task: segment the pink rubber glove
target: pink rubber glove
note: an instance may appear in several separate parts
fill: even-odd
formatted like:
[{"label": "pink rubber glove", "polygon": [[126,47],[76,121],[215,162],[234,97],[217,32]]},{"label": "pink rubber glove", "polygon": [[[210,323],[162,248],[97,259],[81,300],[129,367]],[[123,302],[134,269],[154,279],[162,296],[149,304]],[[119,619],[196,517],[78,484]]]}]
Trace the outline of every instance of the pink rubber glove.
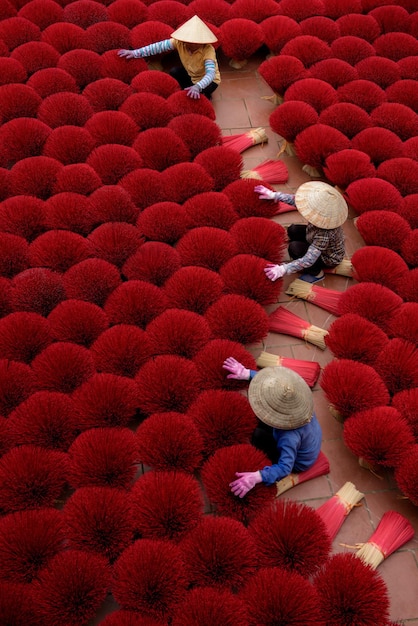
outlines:
[{"label": "pink rubber glove", "polygon": [[258,185],[254,187],[254,191],[259,194],[259,198],[261,199],[270,200],[275,200],[275,192],[262,185]]},{"label": "pink rubber glove", "polygon": [[123,57],[127,59],[131,59],[135,58],[134,51],[132,50],[122,49],[117,53],[119,57]]},{"label": "pink rubber glove", "polygon": [[229,379],[246,380],[250,380],[250,369],[245,368],[242,364],[232,357],[228,357],[223,364],[223,368],[229,371],[231,373],[226,377]]},{"label": "pink rubber glove", "polygon": [[235,474],[238,478],[229,485],[233,494],[242,498],[257,484],[262,482],[262,479],[260,471],[254,472],[245,472],[241,473],[237,472]]},{"label": "pink rubber glove", "polygon": [[270,280],[274,281],[282,277],[286,274],[286,264],[277,265],[273,264],[268,264],[264,269],[264,271],[266,275]]},{"label": "pink rubber glove", "polygon": [[200,90],[198,86],[196,85],[194,85],[190,87],[186,87],[185,90],[187,94],[188,97],[195,99],[200,99]]}]

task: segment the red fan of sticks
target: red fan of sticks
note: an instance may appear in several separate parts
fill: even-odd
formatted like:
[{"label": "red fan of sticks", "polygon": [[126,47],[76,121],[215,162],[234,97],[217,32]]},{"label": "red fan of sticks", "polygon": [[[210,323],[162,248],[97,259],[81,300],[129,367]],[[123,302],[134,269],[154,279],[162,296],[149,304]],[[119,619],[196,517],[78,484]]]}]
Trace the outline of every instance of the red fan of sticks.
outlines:
[{"label": "red fan of sticks", "polygon": [[347,482],[333,496],[317,509],[317,512],[323,520],[327,528],[331,541],[335,538],[345,519],[351,511],[353,507],[357,505],[365,495],[357,490],[353,483]]},{"label": "red fan of sticks", "polygon": [[318,379],[320,372],[320,364],[317,362],[290,358],[277,355],[262,351],[256,362],[258,367],[262,368],[267,367],[273,367],[282,366],[292,370],[299,374],[307,383],[311,388],[315,385]]},{"label": "red fan of sticks", "polygon": [[326,349],[325,338],[328,334],[328,331],[311,324],[280,305],[269,317],[270,324],[269,331],[289,335],[300,338],[324,350]]},{"label": "red fan of sticks", "polygon": [[386,511],[382,517],[375,531],[366,543],[362,544],[356,544],[357,551],[356,556],[360,558],[363,562],[375,569],[389,556],[414,537],[415,531],[409,520],[397,512],[393,511]]},{"label": "red fan of sticks", "polygon": [[334,315],[338,316],[338,306],[341,292],[316,285],[299,279],[297,279],[290,283],[285,293],[291,296],[308,301],[330,312]]},{"label": "red fan of sticks", "polygon": [[241,173],[241,178],[257,179],[271,184],[282,184],[287,182],[289,176],[287,166],[282,161],[273,159],[267,159],[253,169],[243,170]]},{"label": "red fan of sticks", "polygon": [[277,492],[276,497],[287,491],[297,485],[308,481],[312,479],[329,473],[330,469],[329,461],[323,452],[321,451],[315,463],[308,470],[298,473],[292,473],[280,480],[276,482]]},{"label": "red fan of sticks", "polygon": [[241,153],[247,149],[255,145],[267,143],[268,139],[265,129],[260,127],[249,130],[248,132],[222,137],[222,144],[235,150]]}]

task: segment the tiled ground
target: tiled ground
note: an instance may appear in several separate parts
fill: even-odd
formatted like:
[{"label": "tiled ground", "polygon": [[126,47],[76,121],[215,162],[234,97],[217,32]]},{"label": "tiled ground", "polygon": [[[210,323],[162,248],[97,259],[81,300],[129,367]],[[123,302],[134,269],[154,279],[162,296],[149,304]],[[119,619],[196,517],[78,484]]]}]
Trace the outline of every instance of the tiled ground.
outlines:
[{"label": "tiled ground", "polygon": [[[367,470],[360,467],[357,459],[344,445],[342,438],[342,427],[329,413],[327,402],[318,382],[313,391],[317,414],[323,430],[323,451],[329,459],[331,470],[329,474],[298,486],[287,492],[285,496],[317,507],[332,495],[347,481],[351,481],[365,496],[360,507],[354,509],[347,518],[334,542],[334,552],[348,550],[339,543],[353,544],[365,541],[369,538],[385,511],[395,510],[406,516],[414,526],[417,532],[415,538],[381,564],[378,569],[387,584],[391,599],[391,619],[402,620],[405,624],[418,626],[418,508],[401,496],[390,473],[382,472],[382,477],[377,477]],[[250,148],[243,153],[244,169],[251,169],[268,158],[276,158],[284,141],[269,128],[269,117],[276,106],[272,98],[273,93],[257,72],[257,68],[264,58],[261,54],[250,60],[242,70],[231,69],[227,60],[220,57],[222,84],[214,94],[213,103],[216,113],[216,121],[225,135],[243,133],[255,127],[265,127],[269,140],[267,144]],[[250,350],[256,358],[262,350],[287,357],[316,361],[323,367],[333,358],[328,349],[324,351],[301,340],[284,335],[270,333],[263,344],[250,346]],[[293,301],[283,293],[280,298],[280,304],[317,326],[328,329],[335,317],[314,305],[301,300]],[[292,194],[301,183],[311,179],[303,170],[298,158],[284,155],[280,157],[287,165],[289,172],[289,182],[275,188]],[[352,256],[353,252],[364,244],[353,223],[354,214],[350,215],[345,227],[347,257]],[[354,279],[334,275],[327,277],[322,285],[328,288],[344,291]],[[298,219],[298,212],[289,212],[273,218],[285,226]],[[296,276],[285,278],[285,288]],[[268,308],[268,312],[276,309],[275,305]]]}]

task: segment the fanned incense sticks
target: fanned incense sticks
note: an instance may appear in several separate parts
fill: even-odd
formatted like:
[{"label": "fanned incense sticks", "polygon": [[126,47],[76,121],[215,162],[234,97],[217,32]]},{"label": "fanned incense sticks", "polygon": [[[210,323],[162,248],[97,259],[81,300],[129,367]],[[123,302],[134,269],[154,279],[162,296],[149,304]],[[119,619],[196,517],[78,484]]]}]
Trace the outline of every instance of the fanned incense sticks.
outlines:
[{"label": "fanned incense sticks", "polygon": [[281,306],[280,306],[269,316],[270,324],[269,330],[275,332],[289,335],[300,338],[324,350],[326,349],[325,338],[328,334],[328,331],[319,327],[310,324],[305,320]]},{"label": "fanned incense sticks", "polygon": [[259,127],[244,133],[222,137],[222,144],[226,146],[234,149],[240,153],[253,146],[259,144],[268,143],[268,138],[265,130],[263,127]]},{"label": "fanned incense sticks", "polygon": [[285,293],[288,295],[308,301],[328,311],[337,316],[338,314],[338,305],[341,294],[341,292],[309,283],[300,279],[295,279],[288,287]]},{"label": "fanned incense sticks", "polygon": [[270,367],[282,366],[292,370],[299,374],[307,383],[311,387],[313,387],[317,381],[320,373],[320,365],[318,362],[303,360],[289,358],[276,355],[263,351],[257,359],[257,366],[261,368]]},{"label": "fanned incense sticks", "polygon": [[386,511],[382,517],[375,531],[366,543],[362,544],[356,544],[357,551],[355,554],[365,563],[375,569],[389,556],[403,545],[414,537],[415,531],[409,520],[397,512],[393,511]]},{"label": "fanned incense sticks", "polygon": [[333,268],[324,269],[325,274],[335,274],[349,277],[353,277],[353,267],[352,263],[350,259],[343,259],[340,264]]},{"label": "fanned incense sticks", "polygon": [[353,483],[347,481],[331,498],[317,509],[317,512],[321,517],[326,525],[329,536],[334,539],[346,518],[354,506],[356,506],[365,495],[357,490]]},{"label": "fanned incense sticks", "polygon": [[286,165],[282,161],[273,159],[268,159],[251,170],[243,170],[241,173],[241,178],[246,178],[257,179],[272,184],[284,184],[288,179],[288,170]]},{"label": "fanned incense sticks", "polygon": [[276,482],[277,491],[277,495],[276,497],[287,491],[297,485],[312,479],[329,473],[330,469],[329,462],[325,454],[321,451],[316,461],[311,468],[303,472],[297,473],[292,473],[280,480]]}]

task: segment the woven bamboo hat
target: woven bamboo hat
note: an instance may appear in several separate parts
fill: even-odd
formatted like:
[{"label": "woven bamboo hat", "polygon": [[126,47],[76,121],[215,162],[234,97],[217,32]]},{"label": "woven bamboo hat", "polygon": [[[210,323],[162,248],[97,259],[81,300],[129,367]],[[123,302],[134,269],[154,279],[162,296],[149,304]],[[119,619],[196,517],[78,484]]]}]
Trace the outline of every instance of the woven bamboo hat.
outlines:
[{"label": "woven bamboo hat", "polygon": [[301,185],[297,190],[295,196],[295,203],[298,210],[307,221],[320,228],[325,229],[332,229],[342,225],[346,221],[348,214],[348,206],[342,194],[329,184],[318,181],[309,181]]},{"label": "woven bamboo hat", "polygon": [[171,37],[180,41],[188,43],[205,44],[215,43],[217,39],[215,35],[197,15],[195,15],[171,34]]},{"label": "woven bamboo hat", "polygon": [[298,428],[311,421],[313,413],[313,400],[310,388],[301,376],[291,369],[280,367],[267,367],[257,373],[250,383],[248,394],[249,402],[256,416],[266,424],[275,428],[286,430]]}]

